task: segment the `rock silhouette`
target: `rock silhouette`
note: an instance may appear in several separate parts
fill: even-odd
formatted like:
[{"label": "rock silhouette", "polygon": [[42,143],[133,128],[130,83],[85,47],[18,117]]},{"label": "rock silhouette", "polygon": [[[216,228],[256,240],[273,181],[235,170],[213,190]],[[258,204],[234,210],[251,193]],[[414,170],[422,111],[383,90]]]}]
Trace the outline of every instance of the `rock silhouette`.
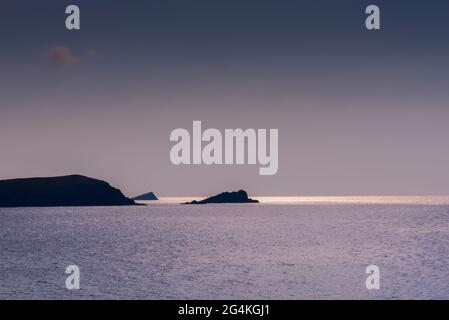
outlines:
[{"label": "rock silhouette", "polygon": [[240,190],[236,192],[224,192],[219,194],[215,196],[210,197],[200,201],[193,200],[195,201],[184,203],[185,204],[197,204],[220,203],[259,203],[259,201],[258,200],[250,199],[248,196],[247,192],[243,190]]},{"label": "rock silhouette", "polygon": [[158,200],[158,199],[153,192],[149,192],[149,193],[144,194],[131,198],[134,200],[147,201],[154,200]]},{"label": "rock silhouette", "polygon": [[137,205],[134,201],[124,196],[121,191],[110,186],[107,182],[79,175],[69,175],[71,176],[16,179],[0,181],[0,207],[44,207],[67,206],[114,206]]}]

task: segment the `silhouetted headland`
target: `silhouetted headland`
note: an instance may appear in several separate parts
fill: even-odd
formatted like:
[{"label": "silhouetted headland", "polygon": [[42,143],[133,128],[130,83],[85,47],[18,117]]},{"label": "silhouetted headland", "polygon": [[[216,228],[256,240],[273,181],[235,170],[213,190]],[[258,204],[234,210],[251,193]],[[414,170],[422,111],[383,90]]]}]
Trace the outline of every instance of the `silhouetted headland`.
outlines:
[{"label": "silhouetted headland", "polygon": [[219,194],[215,196],[210,197],[200,201],[193,200],[195,201],[184,203],[185,204],[197,204],[220,203],[259,203],[259,201],[258,200],[250,199],[248,196],[247,192],[243,190],[240,190],[236,192],[224,192]]},{"label": "silhouetted headland", "polygon": [[118,206],[137,205],[133,200],[124,196],[121,191],[109,185],[107,182],[79,175],[72,175],[68,176],[16,179],[0,181],[0,207],[47,207],[80,206]]},{"label": "silhouetted headland", "polygon": [[134,200],[147,201],[158,200],[158,199],[153,192],[149,192],[149,193],[144,194],[131,198]]}]

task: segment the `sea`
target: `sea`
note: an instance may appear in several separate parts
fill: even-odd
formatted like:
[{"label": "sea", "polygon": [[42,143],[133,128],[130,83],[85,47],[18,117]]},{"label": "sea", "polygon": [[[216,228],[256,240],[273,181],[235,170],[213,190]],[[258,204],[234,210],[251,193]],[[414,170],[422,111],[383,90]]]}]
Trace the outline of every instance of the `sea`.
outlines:
[{"label": "sea", "polygon": [[[169,198],[148,202],[146,206],[114,207],[0,208],[0,299],[300,299],[449,299],[449,197],[256,197],[261,204],[231,204],[185,205],[179,204],[193,198]],[[69,271],[68,266],[76,266],[79,271],[79,289],[68,288],[67,281],[73,275]],[[371,283],[375,266],[377,287],[373,288],[367,282]]]}]

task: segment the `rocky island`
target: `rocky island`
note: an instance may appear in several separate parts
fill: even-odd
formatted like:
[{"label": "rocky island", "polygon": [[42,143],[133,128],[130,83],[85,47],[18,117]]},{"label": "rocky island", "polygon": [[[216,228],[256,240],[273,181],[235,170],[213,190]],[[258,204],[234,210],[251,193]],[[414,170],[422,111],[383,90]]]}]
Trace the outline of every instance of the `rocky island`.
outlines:
[{"label": "rocky island", "polygon": [[68,176],[16,179],[0,181],[0,207],[41,207],[86,206],[120,206],[137,205],[133,200],[124,196],[120,190],[114,188],[104,181],[95,179],[80,175],[72,175]]},{"label": "rocky island", "polygon": [[259,203],[259,201],[254,199],[249,198],[247,192],[243,190],[240,190],[236,192],[224,192],[219,194],[215,196],[210,197],[200,201],[193,200],[195,201],[184,203],[185,204],[197,204],[220,203]]},{"label": "rocky island", "polygon": [[158,200],[158,199],[153,192],[148,192],[150,193],[143,194],[132,198],[133,200],[140,201],[149,201]]}]

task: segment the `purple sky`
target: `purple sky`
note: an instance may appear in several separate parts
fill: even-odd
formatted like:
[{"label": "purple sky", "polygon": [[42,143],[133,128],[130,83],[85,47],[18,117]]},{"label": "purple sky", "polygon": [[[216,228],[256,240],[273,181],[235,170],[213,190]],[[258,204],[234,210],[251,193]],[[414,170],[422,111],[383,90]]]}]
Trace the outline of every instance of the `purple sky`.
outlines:
[{"label": "purple sky", "polygon": [[[133,2],[77,1],[81,8],[81,31],[69,32],[64,29],[65,4],[58,1],[43,1],[37,4],[20,0],[5,2],[0,15],[0,138],[1,157],[0,179],[19,177],[64,175],[78,173],[106,180],[130,196],[151,191],[163,196],[200,195],[244,188],[254,195],[419,195],[449,194],[449,149],[446,142],[449,135],[449,61],[449,20],[445,16],[449,9],[447,1],[410,1],[408,11],[390,1],[377,1],[382,10],[382,31],[369,32],[364,29],[364,11],[367,1],[241,1],[139,1]],[[169,160],[170,132],[176,128],[191,128],[193,120],[201,120],[205,128],[279,128],[279,172],[274,176],[258,176],[258,166],[173,166]]]}]

